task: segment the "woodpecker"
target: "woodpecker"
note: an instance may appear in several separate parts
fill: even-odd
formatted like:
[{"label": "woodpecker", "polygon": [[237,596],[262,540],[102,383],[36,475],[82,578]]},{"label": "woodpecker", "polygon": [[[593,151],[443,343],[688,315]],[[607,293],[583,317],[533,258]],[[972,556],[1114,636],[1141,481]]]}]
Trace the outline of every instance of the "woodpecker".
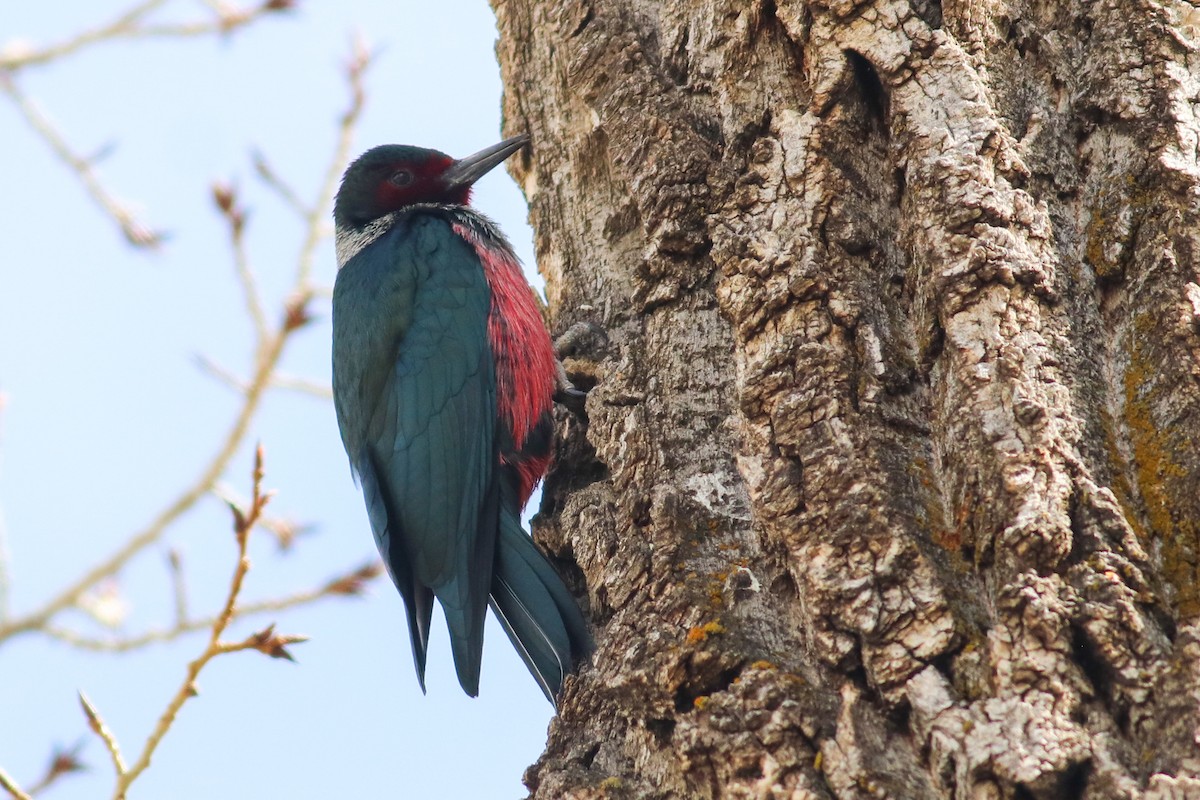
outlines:
[{"label": "woodpecker", "polygon": [[458,161],[437,150],[401,145],[381,145],[360,156],[347,168],[334,204],[337,273],[333,297],[333,389],[338,425],[351,468],[361,488],[376,544],[406,607],[416,673],[422,692],[434,597],[445,611],[458,681],[469,696],[477,696],[486,609],[490,607],[547,698],[555,704],[564,678],[593,646],[583,614],[557,572],[521,527],[520,513],[551,459],[553,399],[559,384],[559,366],[535,298],[509,242],[493,222],[469,206],[472,184],[526,144],[528,137],[518,135]]}]

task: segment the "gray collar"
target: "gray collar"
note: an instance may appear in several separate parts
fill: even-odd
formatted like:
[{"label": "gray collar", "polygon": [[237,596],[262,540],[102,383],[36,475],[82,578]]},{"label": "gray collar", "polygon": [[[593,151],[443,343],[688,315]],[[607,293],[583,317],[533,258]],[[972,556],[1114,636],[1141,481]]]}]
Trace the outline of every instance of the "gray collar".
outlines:
[{"label": "gray collar", "polygon": [[436,211],[448,216],[452,221],[467,225],[477,236],[502,241],[506,241],[494,222],[478,212],[460,205],[429,203],[412,205],[378,218],[361,227],[338,223],[335,232],[335,247],[338,270],[342,269],[351,259],[397,224],[402,216],[421,211]]},{"label": "gray collar", "polygon": [[394,225],[400,212],[394,212],[377,219],[360,228],[339,224],[335,231],[335,247],[338,270],[342,269],[351,259],[381,236]]}]

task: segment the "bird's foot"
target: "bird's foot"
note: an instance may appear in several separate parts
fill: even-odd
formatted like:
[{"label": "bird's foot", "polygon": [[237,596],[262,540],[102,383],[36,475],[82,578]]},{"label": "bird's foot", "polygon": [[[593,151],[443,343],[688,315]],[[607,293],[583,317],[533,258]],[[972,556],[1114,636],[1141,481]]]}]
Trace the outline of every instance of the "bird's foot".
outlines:
[{"label": "bird's foot", "polygon": [[[592,322],[577,322],[555,340],[554,346],[557,358],[557,382],[554,400],[576,415],[585,416],[585,403],[588,392],[579,388],[571,381],[564,362],[570,360],[572,368],[578,366],[580,361],[579,355],[603,349],[608,340],[602,327]],[[594,376],[589,376],[589,370],[582,370],[582,377],[594,384]],[[588,359],[581,359],[586,363]]]},{"label": "bird's foot", "polygon": [[607,334],[601,326],[593,322],[581,321],[574,324],[555,340],[554,347],[557,356],[560,361],[569,357],[578,355],[580,352],[602,350],[608,342]]}]

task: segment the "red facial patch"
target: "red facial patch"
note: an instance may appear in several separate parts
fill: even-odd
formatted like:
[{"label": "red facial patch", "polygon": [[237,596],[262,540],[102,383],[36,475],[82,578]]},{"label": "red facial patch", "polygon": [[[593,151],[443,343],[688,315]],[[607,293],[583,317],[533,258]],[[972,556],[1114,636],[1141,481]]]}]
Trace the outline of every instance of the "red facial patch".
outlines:
[{"label": "red facial patch", "polygon": [[[377,186],[375,200],[381,210],[394,211],[409,205],[424,203],[452,203],[465,204],[469,199],[469,187],[452,193],[447,192],[440,178],[454,162],[450,157],[440,156],[417,162],[413,161],[397,162],[388,166]],[[413,181],[404,187],[390,181],[391,176],[402,170],[408,170],[413,176]]]}]

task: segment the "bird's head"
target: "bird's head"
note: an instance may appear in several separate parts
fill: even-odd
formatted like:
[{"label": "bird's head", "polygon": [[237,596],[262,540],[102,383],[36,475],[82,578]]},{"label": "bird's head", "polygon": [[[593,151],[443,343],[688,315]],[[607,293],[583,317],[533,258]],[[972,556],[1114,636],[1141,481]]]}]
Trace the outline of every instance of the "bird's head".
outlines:
[{"label": "bird's head", "polygon": [[345,172],[334,204],[334,216],[336,224],[359,228],[378,218],[412,205],[427,203],[464,204],[469,203],[471,188],[476,181],[522,147],[530,139],[526,134],[503,141],[458,161],[440,151],[404,145],[382,145],[369,150],[353,162]]}]

